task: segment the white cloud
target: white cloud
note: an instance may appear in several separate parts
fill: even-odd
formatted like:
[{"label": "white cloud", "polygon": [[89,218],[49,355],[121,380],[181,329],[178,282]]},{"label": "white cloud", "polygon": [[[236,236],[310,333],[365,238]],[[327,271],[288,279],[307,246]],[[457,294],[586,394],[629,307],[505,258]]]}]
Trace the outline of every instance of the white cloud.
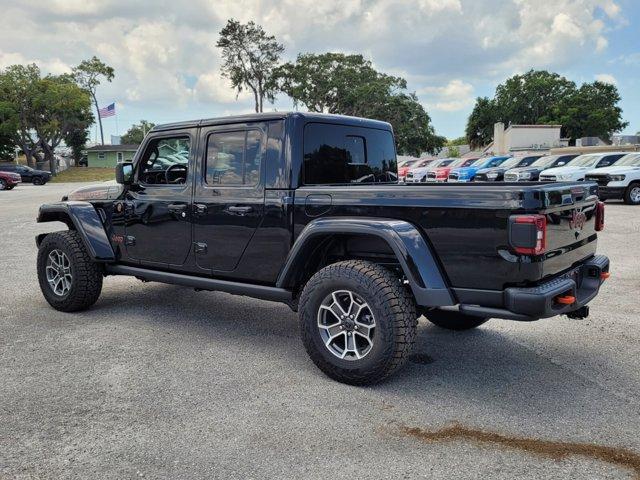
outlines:
[{"label": "white cloud", "polygon": [[474,89],[472,85],[459,79],[453,79],[444,86],[434,87],[430,86],[419,89],[416,93],[420,96],[426,97],[426,101],[428,108],[449,112],[462,110],[473,105],[474,101]]},{"label": "white cloud", "polygon": [[125,102],[133,108],[156,108],[171,116],[177,110],[186,114],[196,105],[212,111],[243,110],[252,105],[251,95],[242,94],[236,103],[235,92],[219,74],[220,56],[215,46],[219,31],[229,17],[245,21],[254,20],[286,45],[285,59],[293,59],[300,52],[338,51],[363,54],[384,72],[401,72],[429,109],[460,113],[471,109],[475,86],[496,83],[515,73],[534,68],[564,70],[584,62],[585,57],[607,53],[609,33],[628,17],[616,0],[319,0],[219,0],[195,0],[177,3],[171,0],[50,0],[28,0],[14,1],[0,0],[5,21],[0,32],[0,68],[13,63],[37,62],[45,71],[60,73],[95,54],[115,68],[116,76],[112,84],[104,84],[98,93],[103,100]]},{"label": "white cloud", "polygon": [[614,85],[618,84],[616,79],[613,75],[609,74],[606,74],[602,73],[604,74],[599,74],[595,75],[595,79],[600,82]]}]

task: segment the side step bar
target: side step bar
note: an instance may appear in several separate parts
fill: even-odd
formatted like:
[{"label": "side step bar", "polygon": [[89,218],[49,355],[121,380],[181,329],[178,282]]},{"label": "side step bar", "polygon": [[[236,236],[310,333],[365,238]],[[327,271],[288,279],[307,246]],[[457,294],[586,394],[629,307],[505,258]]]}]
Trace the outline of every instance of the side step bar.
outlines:
[{"label": "side step bar", "polygon": [[134,276],[147,281],[178,285],[204,290],[213,291],[219,291],[237,295],[243,295],[266,300],[290,304],[292,301],[292,292],[281,288],[250,284],[200,277],[174,273],[153,270],[123,265],[111,265],[107,264],[104,269],[108,275],[117,275]]}]

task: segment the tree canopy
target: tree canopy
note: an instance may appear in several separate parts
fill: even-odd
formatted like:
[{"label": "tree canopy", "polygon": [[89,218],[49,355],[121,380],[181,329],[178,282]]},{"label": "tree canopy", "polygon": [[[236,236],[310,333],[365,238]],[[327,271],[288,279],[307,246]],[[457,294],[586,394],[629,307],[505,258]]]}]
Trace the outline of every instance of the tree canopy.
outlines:
[{"label": "tree canopy", "polygon": [[429,116],[414,94],[405,92],[407,84],[404,79],[379,72],[361,55],[348,55],[330,52],[322,54],[300,54],[295,62],[286,63],[275,69],[273,75],[274,88],[288,95],[296,105],[302,105],[310,111],[366,117],[387,121],[393,126],[399,152],[404,154],[419,155],[423,152],[436,153],[444,144],[446,139],[436,135]]},{"label": "tree canopy", "polygon": [[106,79],[110,83],[114,77],[114,69],[103,62],[94,55],[91,59],[82,61],[78,66],[73,69],[72,74],[77,84],[88,91],[94,104],[99,124],[101,136],[101,143],[104,144],[104,137],[102,123],[99,113],[99,107],[96,95],[97,88],[100,84],[102,78]]},{"label": "tree canopy", "polygon": [[140,120],[140,122],[131,126],[120,139],[123,144],[141,144],[145,136],[155,125],[155,124],[146,120]]},{"label": "tree canopy", "polygon": [[40,70],[35,64],[10,66],[0,73],[0,89],[2,124],[2,131],[9,135],[14,145],[18,145],[24,152],[30,165],[35,167],[35,162],[43,153],[45,161],[49,161],[53,173],[55,174],[54,150],[63,141],[77,135],[77,130],[86,131],[93,121],[90,97],[88,92],[78,86],[71,75],[53,75],[41,76]]},{"label": "tree canopy", "polygon": [[238,94],[246,88],[253,92],[256,112],[262,112],[265,98],[273,102],[275,93],[271,79],[273,69],[277,66],[280,56],[284,50],[284,46],[276,41],[275,37],[267,34],[261,26],[251,21],[245,25],[234,19],[229,19],[226,25],[220,32],[220,37],[216,46],[222,49],[223,64],[221,68],[222,75],[230,80],[233,87]]},{"label": "tree canopy", "polygon": [[468,140],[473,146],[487,145],[493,136],[493,124],[499,121],[507,124],[562,124],[562,136],[570,138],[572,142],[583,136],[599,136],[607,141],[611,134],[625,128],[629,123],[622,121],[622,111],[618,105],[620,98],[616,86],[600,82],[586,83],[578,88],[575,83],[558,74],[545,71],[531,70],[524,74],[513,76],[497,87],[493,98],[483,97],[477,98],[475,106],[467,121],[466,134]]}]

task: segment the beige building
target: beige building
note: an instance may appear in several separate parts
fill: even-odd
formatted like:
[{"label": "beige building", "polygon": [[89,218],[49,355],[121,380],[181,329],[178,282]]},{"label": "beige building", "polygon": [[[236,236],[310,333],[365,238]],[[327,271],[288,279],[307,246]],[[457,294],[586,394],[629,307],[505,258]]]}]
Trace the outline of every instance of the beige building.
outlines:
[{"label": "beige building", "polygon": [[513,153],[520,151],[547,151],[553,148],[565,146],[569,143],[567,140],[561,138],[561,125],[511,125],[505,130],[503,123],[499,122],[494,125],[494,141],[485,148],[484,153],[487,154],[499,155]]}]

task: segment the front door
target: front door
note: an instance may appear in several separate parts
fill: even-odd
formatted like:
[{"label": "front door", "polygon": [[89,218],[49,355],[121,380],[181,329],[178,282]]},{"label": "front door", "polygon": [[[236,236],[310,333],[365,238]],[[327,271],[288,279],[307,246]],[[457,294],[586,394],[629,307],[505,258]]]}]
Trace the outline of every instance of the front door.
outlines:
[{"label": "front door", "polygon": [[246,248],[263,218],[264,202],[264,159],[266,147],[266,123],[257,122],[211,127],[202,131],[201,150],[198,177],[196,181],[193,210],[194,218],[194,244],[197,266],[214,272],[229,272],[235,270]]},{"label": "front door", "polygon": [[191,248],[191,203],[195,130],[188,129],[183,131],[159,132],[148,137],[141,155],[137,161],[134,186],[128,190],[124,200],[126,223],[124,240],[129,257],[147,264],[158,264],[166,266],[179,266],[184,264]]}]

